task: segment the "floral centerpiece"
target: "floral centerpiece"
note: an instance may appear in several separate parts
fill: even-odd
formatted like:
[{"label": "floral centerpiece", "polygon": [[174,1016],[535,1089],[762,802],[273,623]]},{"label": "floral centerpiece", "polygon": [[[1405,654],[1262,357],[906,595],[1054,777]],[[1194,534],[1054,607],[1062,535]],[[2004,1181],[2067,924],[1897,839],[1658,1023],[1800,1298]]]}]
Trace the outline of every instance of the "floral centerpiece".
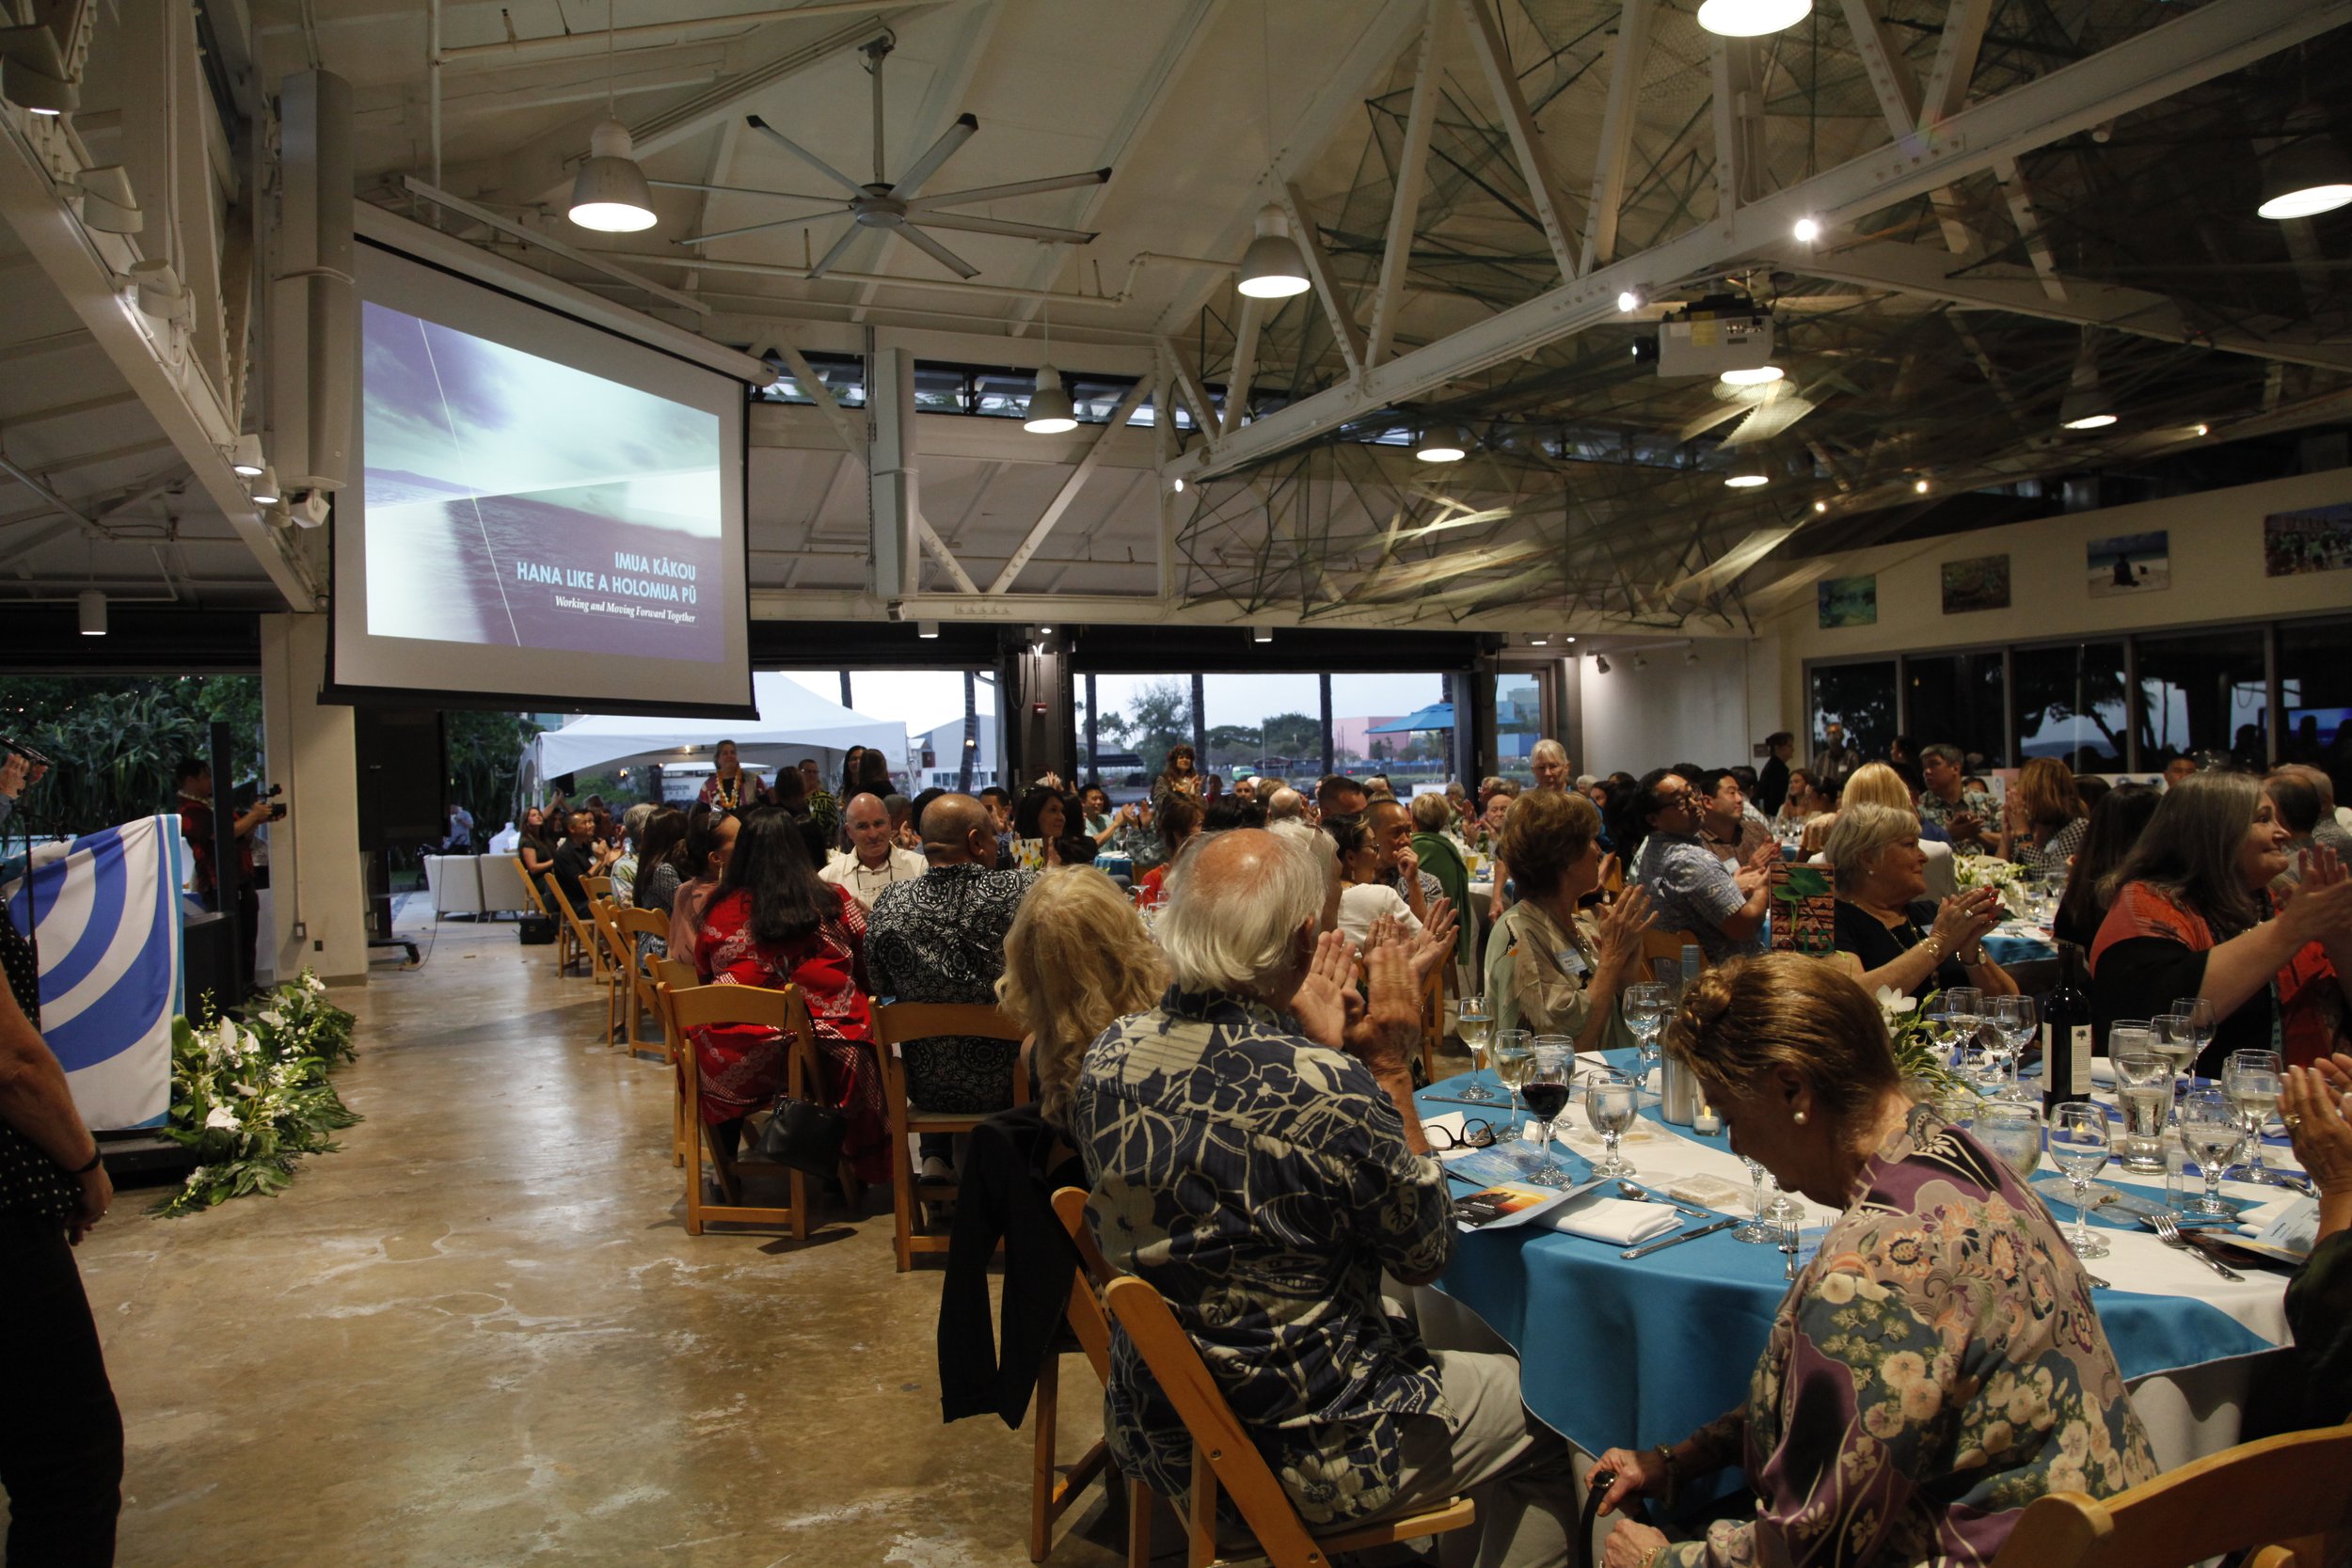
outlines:
[{"label": "floral centerpiece", "polygon": [[200,1024],[182,1016],[174,1021],[173,1091],[166,1134],[197,1153],[199,1163],[180,1188],[156,1207],[156,1213],[187,1214],[250,1193],[275,1193],[287,1185],[301,1156],[336,1149],[329,1134],[358,1120],[327,1082],[328,1069],[353,1057],[354,1015],[326,1001],[324,982],[307,969],[297,980],[277,987],[247,1009],[247,1022],[206,1012]]},{"label": "floral centerpiece", "polygon": [[1906,1090],[1915,1101],[1940,1103],[1958,1094],[1979,1098],[1981,1092],[1972,1081],[1950,1066],[1947,1045],[1938,1040],[1928,1022],[1930,1011],[1940,991],[1916,999],[1887,986],[1877,989],[1875,999],[1888,1033],[1890,1046]]},{"label": "floral centerpiece", "polygon": [[1957,854],[1953,858],[1956,887],[1962,891],[1989,886],[1995,889],[2010,919],[2024,918],[2027,912],[2023,877],[2019,865],[1995,856]]}]

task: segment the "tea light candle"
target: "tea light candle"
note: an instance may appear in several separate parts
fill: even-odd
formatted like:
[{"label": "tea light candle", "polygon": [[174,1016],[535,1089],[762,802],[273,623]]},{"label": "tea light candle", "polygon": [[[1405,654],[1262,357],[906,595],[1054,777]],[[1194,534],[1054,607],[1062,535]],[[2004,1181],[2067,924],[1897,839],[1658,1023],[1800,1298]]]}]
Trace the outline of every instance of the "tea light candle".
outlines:
[{"label": "tea light candle", "polygon": [[1693,1132],[1703,1135],[1712,1135],[1722,1132],[1723,1119],[1716,1114],[1711,1105],[1702,1102],[1695,1114],[1692,1123]]}]

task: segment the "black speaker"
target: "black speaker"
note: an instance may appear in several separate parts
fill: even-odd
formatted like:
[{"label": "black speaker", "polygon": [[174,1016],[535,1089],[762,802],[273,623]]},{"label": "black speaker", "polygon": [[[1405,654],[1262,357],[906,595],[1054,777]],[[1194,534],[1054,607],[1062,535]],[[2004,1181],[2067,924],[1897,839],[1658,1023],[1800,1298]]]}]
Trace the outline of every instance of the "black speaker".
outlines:
[{"label": "black speaker", "polygon": [[358,806],[359,848],[364,851],[440,842],[448,832],[445,807],[446,745],[441,711],[362,705],[354,708],[358,792]]},{"label": "black speaker", "polygon": [[217,912],[186,912],[183,921],[183,1010],[191,1019],[199,1016],[204,996],[209,994],[216,1006],[229,1006],[241,999],[235,955],[229,938],[229,921]]}]

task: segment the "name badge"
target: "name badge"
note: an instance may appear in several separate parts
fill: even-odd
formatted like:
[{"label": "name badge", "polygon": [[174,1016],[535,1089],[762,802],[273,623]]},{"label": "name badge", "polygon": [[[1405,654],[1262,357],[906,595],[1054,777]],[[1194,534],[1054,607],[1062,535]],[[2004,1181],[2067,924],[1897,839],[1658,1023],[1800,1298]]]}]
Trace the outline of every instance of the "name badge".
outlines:
[{"label": "name badge", "polygon": [[1586,977],[1589,972],[1589,967],[1583,955],[1576,948],[1556,951],[1555,958],[1563,972],[1581,980]]}]

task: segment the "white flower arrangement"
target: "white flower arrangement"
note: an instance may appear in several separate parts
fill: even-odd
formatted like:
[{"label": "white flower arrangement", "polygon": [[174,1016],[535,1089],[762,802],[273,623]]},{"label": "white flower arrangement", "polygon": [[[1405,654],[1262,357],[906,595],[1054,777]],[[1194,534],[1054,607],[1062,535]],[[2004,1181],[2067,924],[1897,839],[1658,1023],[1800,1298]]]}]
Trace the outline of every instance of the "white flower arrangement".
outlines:
[{"label": "white flower arrangement", "polygon": [[183,1018],[175,1021],[173,1101],[166,1133],[200,1156],[182,1187],[157,1208],[160,1213],[184,1214],[250,1192],[276,1192],[286,1184],[302,1155],[333,1150],[329,1133],[357,1120],[327,1082],[328,1069],[350,1056],[354,1017],[324,1000],[325,987],[307,970],[299,980],[280,986],[252,1017],[257,1027],[244,1027],[231,1018],[208,1019],[199,1026]]},{"label": "white flower arrangement", "polygon": [[1953,857],[1956,886],[1963,891],[1987,886],[1995,889],[2010,918],[2023,918],[2026,912],[2025,891],[2019,866],[1995,856],[1957,854]]}]

